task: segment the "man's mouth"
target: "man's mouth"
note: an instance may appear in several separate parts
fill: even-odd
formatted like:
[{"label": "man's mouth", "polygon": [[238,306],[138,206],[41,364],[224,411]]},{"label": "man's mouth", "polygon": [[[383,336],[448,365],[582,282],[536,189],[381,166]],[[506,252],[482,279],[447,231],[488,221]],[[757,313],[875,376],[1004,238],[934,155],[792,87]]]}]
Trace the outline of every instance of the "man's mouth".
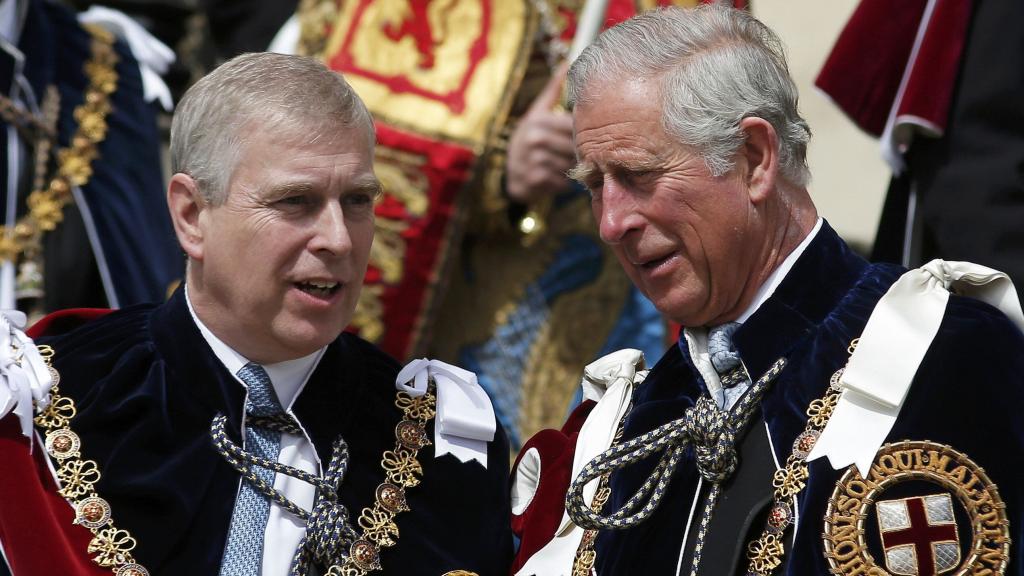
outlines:
[{"label": "man's mouth", "polygon": [[314,281],[300,282],[295,284],[300,290],[318,298],[326,298],[334,294],[341,288],[341,284],[338,282]]},{"label": "man's mouth", "polygon": [[647,270],[651,270],[657,267],[672,257],[672,252],[663,256],[654,258],[640,262],[639,266]]}]

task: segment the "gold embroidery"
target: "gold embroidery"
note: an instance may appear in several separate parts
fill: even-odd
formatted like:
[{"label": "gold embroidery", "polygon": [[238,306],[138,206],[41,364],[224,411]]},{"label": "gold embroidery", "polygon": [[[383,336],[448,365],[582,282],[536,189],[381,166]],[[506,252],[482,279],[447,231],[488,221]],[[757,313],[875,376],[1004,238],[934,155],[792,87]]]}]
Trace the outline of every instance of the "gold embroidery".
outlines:
[{"label": "gold embroidery", "polygon": [[[637,12],[639,13],[658,8],[660,4],[657,0],[636,0],[635,4]],[[700,0],[672,0],[671,5],[674,6],[692,8],[700,4]]]},{"label": "gold embroidery", "polygon": [[358,330],[361,337],[368,341],[377,343],[384,334],[383,309],[381,298],[384,287],[378,284],[374,285],[367,284],[362,287],[357,305],[352,321],[352,326]]},{"label": "gold embroidery", "polygon": [[338,0],[301,0],[297,12],[300,28],[300,38],[296,48],[299,55],[323,58],[329,31],[336,21],[338,12],[337,7]]},{"label": "gold embroidery", "polygon": [[[72,201],[71,186],[84,186],[93,174],[92,163],[99,155],[98,146],[105,139],[107,130],[107,117],[111,110],[109,96],[116,90],[118,77],[114,68],[119,59],[113,48],[114,37],[107,30],[91,25],[84,25],[92,37],[92,55],[83,68],[90,82],[85,94],[85,101],[74,110],[73,115],[79,124],[77,132],[71,139],[71,146],[57,152],[57,172],[44,189],[38,181],[26,201],[29,211],[13,228],[0,225],[0,261],[16,261],[22,254],[32,258],[40,249],[43,236],[57,227],[63,219],[63,208]],[[42,162],[44,173],[46,158],[36,158],[37,163]]]},{"label": "gold embroidery", "polygon": [[342,71],[377,119],[389,125],[467,145],[481,153],[495,126],[503,125],[511,98],[509,87],[516,85],[518,68],[529,47],[533,20],[523,2],[442,1],[415,3],[396,0],[363,0],[344,3],[335,21],[325,48],[326,58],[331,66]]},{"label": "gold embroidery", "polygon": [[[619,319],[629,294],[631,284],[613,253],[605,248],[596,234],[592,239],[601,249],[601,272],[589,285],[561,296],[552,303],[550,314],[545,325],[530,352],[530,358],[525,366],[519,423],[524,438],[528,437],[537,431],[558,425],[568,412],[574,389],[579,383],[579,366],[586,364],[598,356]],[[584,208],[578,213],[592,226],[589,211]],[[559,211],[555,213],[555,218],[563,218]],[[551,222],[552,227],[559,227]],[[557,397],[560,401],[552,402]]]},{"label": "gold embroidery", "polygon": [[970,552],[957,574],[1003,574],[1009,561],[1010,534],[1005,508],[996,486],[979,466],[965,455],[948,446],[928,441],[905,441],[882,446],[865,479],[861,477],[855,466],[851,466],[838,482],[826,509],[824,539],[825,554],[834,574],[887,574],[876,563],[869,551],[864,528],[874,505],[885,490],[899,484],[912,481],[932,483],[952,493],[967,513],[972,534]]},{"label": "gold embroidery", "polygon": [[[394,286],[400,284],[404,277],[404,266],[407,244],[402,235],[409,227],[409,219],[387,217],[378,210],[375,228],[375,236],[369,260],[370,266],[380,271],[380,284],[368,284],[363,288],[352,324],[363,338],[371,342],[378,342],[384,333],[382,294],[386,285]],[[383,186],[387,200],[393,200],[401,205],[410,218],[420,218],[426,214],[429,204],[429,181],[421,169],[426,163],[426,157],[400,150],[378,145],[376,149],[374,168]]]},{"label": "gold embroidery", "polygon": [[[629,293],[630,282],[613,254],[602,246],[585,197],[579,197],[556,207],[549,222],[549,231],[529,250],[523,250],[516,234],[495,235],[471,244],[465,252],[468,268],[476,273],[470,281],[465,274],[453,274],[434,324],[431,355],[441,358],[459,358],[465,349],[493,340],[500,345],[506,345],[498,328],[508,325],[509,314],[530,297],[526,288],[535,283],[550,266],[567,239],[576,236],[585,237],[601,250],[598,276],[587,285],[560,295],[551,302],[546,321],[537,329],[523,367],[518,413],[520,436],[526,438],[543,428],[560,427],[579,382],[579,368],[597,356],[618,319]],[[535,302],[526,305],[537,309]]]}]

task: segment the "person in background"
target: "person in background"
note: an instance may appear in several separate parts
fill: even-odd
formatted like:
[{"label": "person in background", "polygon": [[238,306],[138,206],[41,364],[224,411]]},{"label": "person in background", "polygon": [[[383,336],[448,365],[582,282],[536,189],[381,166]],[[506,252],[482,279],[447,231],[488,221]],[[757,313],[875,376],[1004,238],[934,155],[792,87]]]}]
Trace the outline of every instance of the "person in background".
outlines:
[{"label": "person in background", "polygon": [[[169,108],[171,98],[153,68],[165,65],[169,50],[116,11],[102,10],[76,15],[63,6],[46,0],[4,0],[0,5],[0,116],[3,130],[0,140],[0,186],[3,190],[0,219],[0,308],[22,310],[37,318],[50,311],[71,307],[115,307],[165,299],[184,272],[169,220],[163,208],[163,182],[155,106],[149,102],[158,98]],[[110,30],[126,33],[128,43],[118,38]]]}]

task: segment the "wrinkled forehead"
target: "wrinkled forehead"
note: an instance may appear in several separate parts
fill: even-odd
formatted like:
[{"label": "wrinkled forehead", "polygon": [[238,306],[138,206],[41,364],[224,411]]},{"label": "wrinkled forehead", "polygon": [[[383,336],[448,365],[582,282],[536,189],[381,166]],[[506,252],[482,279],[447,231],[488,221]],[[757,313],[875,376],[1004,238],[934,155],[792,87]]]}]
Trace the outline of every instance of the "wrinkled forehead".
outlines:
[{"label": "wrinkled forehead", "polygon": [[[237,156],[227,177],[225,199],[239,191],[238,186],[250,191],[272,192],[283,186],[305,186],[309,191],[326,184],[343,185],[346,189],[381,188],[374,171],[374,143],[363,126],[305,126],[296,124],[275,128],[263,123],[254,123],[245,127],[236,149]],[[332,179],[341,175],[341,181]]]},{"label": "wrinkled forehead", "polygon": [[591,81],[582,93],[582,97],[573,105],[574,136],[578,134],[580,130],[606,123],[645,120],[662,120],[662,96],[660,79],[655,76]]},{"label": "wrinkled forehead", "polygon": [[244,145],[268,139],[283,143],[298,145],[321,144],[325,145],[335,144],[339,147],[352,147],[362,144],[367,154],[372,156],[375,145],[375,136],[372,127],[354,120],[345,121],[329,116],[283,114],[279,112],[262,117],[242,119],[238,133],[240,142]]}]

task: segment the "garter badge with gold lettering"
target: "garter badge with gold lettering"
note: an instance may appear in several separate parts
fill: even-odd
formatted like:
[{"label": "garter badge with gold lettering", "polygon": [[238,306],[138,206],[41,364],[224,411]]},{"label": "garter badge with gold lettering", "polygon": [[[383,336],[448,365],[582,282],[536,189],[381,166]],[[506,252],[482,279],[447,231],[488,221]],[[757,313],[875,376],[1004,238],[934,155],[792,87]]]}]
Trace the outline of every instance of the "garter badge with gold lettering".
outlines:
[{"label": "garter badge with gold lettering", "polygon": [[997,487],[980,467],[965,455],[948,446],[928,441],[907,441],[885,445],[881,448],[866,478],[861,477],[855,466],[851,466],[837,483],[825,513],[824,549],[833,574],[936,576],[942,574],[1003,574],[1009,561],[1009,523]]}]

